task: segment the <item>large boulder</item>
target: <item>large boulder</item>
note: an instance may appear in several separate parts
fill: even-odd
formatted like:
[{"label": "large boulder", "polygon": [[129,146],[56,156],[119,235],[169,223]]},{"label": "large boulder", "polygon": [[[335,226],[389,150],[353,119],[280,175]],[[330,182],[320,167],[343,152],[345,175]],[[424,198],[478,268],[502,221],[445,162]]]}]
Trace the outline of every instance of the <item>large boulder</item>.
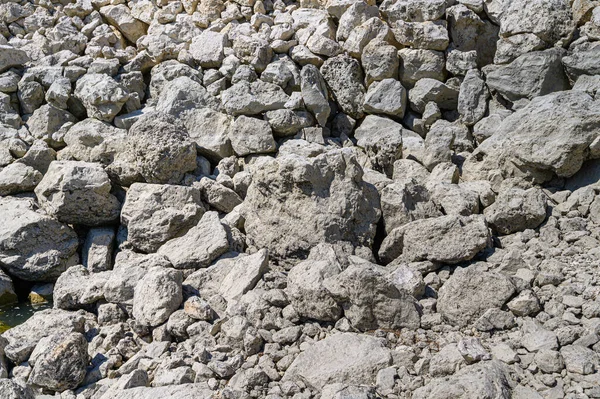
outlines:
[{"label": "large boulder", "polygon": [[374,384],[376,375],[378,371],[389,366],[392,360],[391,352],[386,348],[381,340],[371,336],[348,333],[340,333],[328,337],[314,344],[298,355],[285,374],[284,379],[289,380],[300,379],[313,389],[320,390],[326,385],[334,383]]},{"label": "large boulder", "polygon": [[439,290],[437,306],[438,311],[446,321],[453,325],[463,327],[475,321],[490,308],[501,308],[515,292],[515,287],[509,277],[497,272],[481,271],[472,266],[464,269],[457,269],[454,273]]},{"label": "large boulder", "polygon": [[361,118],[364,112],[363,108],[363,104],[366,91],[363,82],[364,78],[362,69],[359,62],[348,55],[341,55],[330,58],[324,62],[320,70],[323,77],[332,91],[333,95],[343,112],[355,118]]},{"label": "large boulder", "polygon": [[100,8],[100,13],[108,22],[110,24],[115,27],[131,42],[135,44],[138,39],[142,36],[145,35],[148,27],[145,23],[138,19],[134,18],[131,14],[131,10],[124,4],[119,4],[117,5],[108,5]]},{"label": "large boulder", "polygon": [[106,165],[112,162],[116,153],[120,151],[125,142],[127,132],[123,129],[119,129],[107,123],[94,118],[89,118],[77,123],[70,128],[64,138],[64,142],[68,146],[59,152],[60,159],[73,159],[88,162],[96,162]]},{"label": "large boulder", "polygon": [[542,182],[551,179],[554,174],[563,177],[570,177],[578,171],[589,155],[589,147],[600,134],[600,103],[584,92],[576,91],[565,91],[534,98],[528,105],[504,119],[493,135],[484,141],[480,145],[465,161],[463,168],[463,179],[468,180],[496,180],[512,176],[527,176]]},{"label": "large boulder", "polygon": [[61,332],[42,338],[36,346],[28,362],[33,366],[33,368],[28,380],[30,384],[55,391],[61,392],[68,389],[75,389],[83,380],[86,374],[86,368],[88,364],[89,358],[87,351],[88,346],[85,337],[81,333],[75,332]]},{"label": "large boulder", "polygon": [[129,189],[121,213],[121,221],[127,228],[127,239],[136,248],[145,252],[154,252],[163,244],[170,239],[183,234],[200,220],[205,210],[201,200],[200,189],[184,186],[135,183]]},{"label": "large boulder", "polygon": [[77,81],[74,96],[82,102],[89,116],[104,121],[111,122],[118,113],[129,98],[129,95],[123,87],[107,74],[86,74]]},{"label": "large boulder", "polygon": [[528,229],[533,229],[539,226],[546,218],[546,208],[547,202],[546,195],[538,188],[533,188],[526,190],[515,188],[500,191],[493,204],[484,210],[484,214],[487,221],[493,229],[500,234],[509,234]]},{"label": "large boulder", "polygon": [[212,160],[218,160],[233,155],[233,151],[229,137],[230,126],[233,120],[232,117],[224,113],[215,111],[209,108],[199,108],[188,111],[185,115],[183,121],[191,140],[196,142],[198,153]]},{"label": "large boulder", "polygon": [[77,265],[69,268],[58,278],[54,286],[53,297],[54,306],[61,309],[70,310],[82,309],[104,298],[104,287],[107,281],[110,277],[110,272],[105,272],[91,273],[84,265]]},{"label": "large boulder", "polygon": [[32,167],[19,162],[15,162],[0,170],[0,196],[12,195],[15,194],[32,191],[42,179],[42,174]]},{"label": "large boulder", "polygon": [[20,49],[17,49],[9,45],[0,44],[0,73],[1,73],[12,67],[22,67],[26,63],[30,61],[30,59],[26,52]]},{"label": "large boulder", "polygon": [[51,281],[56,279],[68,266],[76,263],[78,259],[77,254],[78,241],[77,234],[68,226],[35,210],[32,200],[23,199],[3,198],[0,202],[0,218],[5,221],[0,226],[0,265],[10,274],[26,281]]},{"label": "large boulder", "polygon": [[300,258],[305,257],[313,246],[321,242],[347,241],[356,246],[371,246],[380,214],[378,197],[374,187],[367,184],[362,180],[363,172],[351,150],[336,150],[321,155],[315,158],[307,158],[291,155],[267,161],[254,171],[252,182],[248,190],[242,211],[244,217],[248,244],[258,248],[267,248],[274,259],[282,260],[289,257]]},{"label": "large boulder", "polygon": [[101,166],[95,163],[89,163],[78,161],[54,161],[35,190],[36,195],[41,206],[48,214],[55,217],[60,221],[72,224],[81,224],[93,226],[112,222],[118,219],[121,205],[117,198],[111,194],[112,187],[108,176]]},{"label": "large boulder", "polygon": [[135,288],[133,300],[133,316],[139,323],[150,326],[155,327],[165,322],[174,311],[179,307],[183,300],[182,287],[183,278],[181,272],[177,270],[159,267],[155,267],[147,271],[145,275],[139,282]]}]

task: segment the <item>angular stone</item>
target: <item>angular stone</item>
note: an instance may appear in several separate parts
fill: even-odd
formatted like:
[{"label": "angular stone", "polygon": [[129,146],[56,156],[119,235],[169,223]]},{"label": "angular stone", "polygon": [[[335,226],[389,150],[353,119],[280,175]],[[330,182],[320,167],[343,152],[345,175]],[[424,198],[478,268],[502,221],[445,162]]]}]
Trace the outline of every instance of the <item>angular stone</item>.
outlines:
[{"label": "angular stone", "polygon": [[129,98],[129,94],[112,78],[105,74],[86,74],[77,81],[74,96],[81,101],[87,111],[88,116],[96,118],[103,121],[111,122]]},{"label": "angular stone", "polygon": [[303,100],[307,110],[311,112],[316,118],[319,125],[324,126],[326,123],[330,113],[330,108],[328,98],[328,92],[323,78],[317,67],[309,64],[304,66],[301,71],[301,91]]},{"label": "angular stone", "polygon": [[251,83],[243,81],[235,84],[221,94],[223,105],[228,113],[232,115],[252,115],[259,114],[266,111],[283,108],[289,98],[279,85],[258,80]]},{"label": "angular stone", "polygon": [[407,101],[407,92],[400,82],[394,79],[384,79],[379,82],[375,82],[370,85],[365,97],[364,106],[364,111],[368,113],[381,114],[385,114],[400,118],[404,117]]},{"label": "angular stone", "polygon": [[112,25],[119,29],[129,41],[135,44],[140,37],[146,34],[148,26],[140,20],[135,18],[131,15],[131,11],[125,4],[119,4],[117,5],[109,5],[100,8],[100,12],[105,19]]},{"label": "angular stone", "polygon": [[489,95],[481,74],[478,70],[474,69],[468,71],[461,85],[459,93],[457,109],[461,117],[461,119],[465,125],[470,126],[475,124],[484,117],[487,109],[487,102]]},{"label": "angular stone", "polygon": [[328,85],[331,89],[336,100],[343,112],[357,119],[362,117],[363,113],[363,105],[365,93],[365,89],[362,83],[364,79],[362,69],[358,61],[347,55],[341,55],[331,58],[324,62],[320,71]]},{"label": "angular stone", "polygon": [[167,320],[171,314],[179,307],[183,300],[182,291],[182,284],[183,278],[181,272],[177,270],[161,268],[151,268],[135,287],[133,301],[133,317],[140,323],[154,327],[158,326]]},{"label": "angular stone", "polygon": [[32,191],[42,179],[42,174],[33,168],[24,164],[15,162],[0,170],[0,196],[12,195],[24,192]]},{"label": "angular stone", "polygon": [[501,191],[493,204],[484,210],[484,214],[492,229],[501,234],[510,234],[527,229],[534,229],[540,225],[546,218],[546,196],[539,188],[533,188],[525,190],[514,188]]},{"label": "angular stone", "polygon": [[26,52],[20,49],[16,49],[9,45],[0,44],[0,73],[5,71],[10,68],[15,67],[23,67],[30,59]]},{"label": "angular stone", "polygon": [[224,53],[224,48],[227,43],[227,36],[218,32],[206,30],[201,34],[193,38],[189,50],[190,54],[198,63],[202,68],[219,68],[225,56]]},{"label": "angular stone", "polygon": [[401,82],[408,88],[413,87],[418,80],[426,78],[443,81],[445,76],[444,72],[445,62],[444,53],[440,51],[404,48],[397,52],[401,62],[400,77]]},{"label": "angular stone", "polygon": [[233,118],[227,114],[215,111],[209,108],[192,109],[185,114],[183,122],[187,130],[191,140],[195,142],[197,146],[198,153],[212,160],[218,160],[233,155],[233,150],[230,143],[229,134],[230,128]]},{"label": "angular stone", "polygon": [[234,153],[238,156],[244,156],[252,154],[268,153],[276,151],[276,145],[271,128],[268,122],[263,120],[241,115],[232,123],[229,136]]},{"label": "angular stone", "polygon": [[61,309],[70,310],[82,309],[89,305],[91,305],[104,298],[104,287],[110,276],[110,272],[91,273],[84,265],[77,265],[69,268],[56,281],[53,294],[54,306]]}]

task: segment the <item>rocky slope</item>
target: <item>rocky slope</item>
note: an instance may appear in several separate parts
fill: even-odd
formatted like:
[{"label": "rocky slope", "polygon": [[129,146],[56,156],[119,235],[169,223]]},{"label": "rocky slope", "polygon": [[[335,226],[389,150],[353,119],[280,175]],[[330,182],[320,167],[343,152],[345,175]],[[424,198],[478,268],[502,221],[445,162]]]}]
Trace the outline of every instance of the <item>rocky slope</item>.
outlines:
[{"label": "rocky slope", "polygon": [[519,399],[600,398],[600,103],[600,3],[589,0],[305,0],[298,2],[277,0],[2,0],[0,12],[0,302],[53,300],[53,309],[42,311],[0,336],[0,398],[126,399],[169,398],[367,399],[372,398]]}]

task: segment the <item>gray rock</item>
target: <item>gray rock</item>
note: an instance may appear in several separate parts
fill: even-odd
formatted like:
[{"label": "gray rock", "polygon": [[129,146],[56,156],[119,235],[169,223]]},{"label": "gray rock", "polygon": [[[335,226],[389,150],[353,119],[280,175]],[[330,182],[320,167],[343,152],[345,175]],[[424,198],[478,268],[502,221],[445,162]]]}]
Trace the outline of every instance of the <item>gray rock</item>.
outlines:
[{"label": "gray rock", "polygon": [[0,202],[0,214],[5,221],[0,228],[0,262],[8,273],[15,276],[28,281],[51,281],[57,278],[68,266],[76,263],[78,241],[76,233],[65,224],[40,213],[36,212],[32,201],[25,199],[2,198]]},{"label": "gray rock", "polygon": [[522,55],[507,65],[490,67],[484,70],[486,75],[486,83],[490,89],[496,91],[509,101],[517,101],[524,98],[528,99],[568,89],[569,85],[560,60],[564,54],[564,49],[551,49],[543,51],[533,52]]},{"label": "gray rock", "polygon": [[242,115],[236,118],[231,127],[229,136],[234,153],[238,156],[244,156],[252,154],[268,153],[276,151],[276,143],[273,137],[272,129],[267,121]]},{"label": "gray rock", "polygon": [[110,272],[104,272],[92,273],[83,265],[70,266],[56,281],[53,293],[54,306],[59,309],[72,310],[81,309],[98,301],[104,298],[104,287],[107,281],[110,277]]},{"label": "gray rock", "polygon": [[15,194],[32,191],[42,179],[42,174],[33,168],[22,163],[15,162],[0,170],[0,196],[12,195]]},{"label": "gray rock", "polygon": [[463,327],[475,321],[491,308],[501,308],[515,292],[515,287],[509,278],[497,272],[482,272],[473,267],[457,270],[440,289],[437,305],[438,312],[451,324]]},{"label": "gray rock", "polygon": [[561,355],[558,351],[547,349],[542,349],[535,354],[534,360],[536,364],[542,372],[547,373],[557,373],[561,372],[564,367],[564,363],[563,359]]},{"label": "gray rock", "polygon": [[38,343],[42,338],[59,333],[67,333],[74,332],[83,333],[86,319],[89,315],[82,311],[77,312],[73,312],[57,309],[49,309],[35,312],[33,316],[23,323],[8,330],[1,335],[8,341],[8,345],[4,349],[7,358],[16,364],[22,363],[27,360]]},{"label": "gray rock", "polygon": [[217,212],[206,212],[197,225],[189,229],[185,235],[171,239],[164,244],[158,249],[158,253],[167,257],[174,267],[179,269],[194,268],[194,269],[206,267],[217,258],[229,250],[229,245],[225,228],[221,225]]},{"label": "gray rock", "polygon": [[490,308],[483,313],[479,319],[475,322],[474,326],[480,331],[490,331],[496,329],[500,330],[507,329],[514,327],[515,323],[515,319],[512,313],[508,312],[495,308]]},{"label": "gray rock", "polygon": [[[362,181],[362,171],[350,150],[335,150],[310,159],[292,155],[266,161],[261,167],[253,172],[253,177],[242,210],[244,218],[248,244],[260,248],[267,248],[274,259],[280,260],[290,257],[300,257],[320,242],[348,241],[358,246],[370,246],[375,233],[375,224],[379,217],[379,205],[372,188]],[[284,206],[282,199],[287,199]]]},{"label": "gray rock", "polygon": [[363,104],[366,91],[362,83],[364,79],[362,69],[358,61],[347,55],[341,55],[331,58],[324,62],[320,70],[323,77],[332,91],[332,93],[343,112],[357,119],[363,117]]},{"label": "gray rock", "polygon": [[202,68],[219,68],[225,56],[224,53],[224,48],[227,43],[227,36],[223,34],[209,30],[205,30],[202,34],[193,38],[189,50],[191,55],[198,63]]},{"label": "gray rock", "polygon": [[215,111],[209,108],[192,109],[186,113],[183,122],[187,130],[191,140],[196,143],[199,154],[214,160],[218,160],[233,155],[233,152],[229,138],[229,130],[233,118],[226,114]]},{"label": "gray rock", "polygon": [[361,58],[361,62],[365,73],[366,82],[367,86],[376,81],[379,81],[390,78],[396,79],[398,77],[399,63],[398,50],[393,46],[389,44],[385,41],[376,39],[369,42],[364,48]]},{"label": "gray rock", "polygon": [[139,322],[145,325],[155,327],[165,322],[174,311],[179,307],[183,300],[182,293],[182,282],[183,278],[181,272],[173,269],[157,268],[151,268],[139,282],[135,288],[133,300],[133,317]]},{"label": "gray rock", "polygon": [[240,205],[243,201],[235,191],[207,177],[202,177],[198,183],[194,183],[194,186],[200,190],[202,198],[207,204],[221,212],[230,213],[236,206]]},{"label": "gray rock", "polygon": [[200,220],[205,211],[201,198],[201,192],[198,188],[172,185],[167,185],[136,183],[129,188],[121,213],[121,221],[127,228],[128,235],[127,239],[133,246],[145,252],[154,252],[163,244],[172,238],[183,235]]},{"label": "gray rock", "polygon": [[370,85],[365,97],[364,104],[364,111],[368,113],[381,114],[385,114],[401,118],[404,116],[407,102],[407,92],[400,82],[394,79],[384,79],[379,82],[375,82]]},{"label": "gray rock", "polygon": [[574,373],[586,375],[595,373],[600,368],[600,359],[597,353],[590,349],[583,346],[575,345],[568,345],[560,348],[560,354],[562,355],[567,371]]},{"label": "gray rock", "polygon": [[330,108],[328,98],[328,92],[323,78],[318,69],[313,65],[304,65],[301,71],[301,91],[303,100],[307,110],[311,112],[315,117],[320,126],[325,126],[330,113]]},{"label": "gray rock", "polygon": [[30,59],[26,52],[20,49],[17,49],[9,45],[0,44],[0,53],[2,54],[0,57],[0,73],[5,71],[10,68],[15,67],[21,67],[25,64],[30,61]]},{"label": "gray rock", "polygon": [[588,50],[581,50],[565,56],[561,59],[564,66],[565,70],[571,81],[577,81],[582,77],[598,75],[600,71],[598,66],[598,62],[600,58],[600,49],[593,47]]},{"label": "gray rock", "polygon": [[402,0],[385,0],[380,7],[382,14],[386,16],[390,23],[393,23],[400,20],[411,22],[417,22],[432,21],[442,19],[446,10],[446,2],[439,0],[420,0],[416,1]]},{"label": "gray rock", "polygon": [[71,123],[78,122],[74,115],[65,110],[57,108],[49,104],[46,104],[35,110],[33,114],[27,121],[27,126],[32,136],[37,139],[41,139],[47,142],[50,146],[55,146],[62,143],[62,137],[65,133],[60,128],[69,127]]},{"label": "gray rock", "polygon": [[511,398],[511,389],[507,370],[502,364],[496,361],[484,362],[463,368],[453,376],[449,378],[436,378],[423,387],[416,390],[413,395],[414,399],[423,399],[437,397],[453,397],[476,398],[505,399]]},{"label": "gray rock", "polygon": [[411,108],[419,113],[423,113],[428,102],[433,102],[437,104],[441,110],[453,110],[457,109],[459,92],[458,90],[443,83],[437,80],[429,78],[424,78],[419,80],[409,92],[409,100]]},{"label": "gray rock", "polygon": [[444,71],[445,62],[444,53],[439,51],[420,49],[415,49],[405,48],[398,51],[398,55],[401,61],[400,80],[407,88],[412,88],[418,80],[428,78],[443,81],[445,76]]},{"label": "gray rock", "polygon": [[92,118],[87,118],[71,127],[64,137],[64,141],[67,147],[59,152],[61,159],[73,159],[88,162],[96,162],[105,165],[109,164],[114,160],[115,154],[122,150],[125,143],[127,132],[123,129],[116,128],[105,122]]},{"label": "gray rock", "polygon": [[104,121],[111,122],[129,98],[129,94],[112,78],[105,74],[86,74],[77,81],[74,96],[82,102],[89,116]]},{"label": "gray rock", "polygon": [[446,21],[405,22],[402,20],[397,20],[392,26],[392,30],[397,41],[401,44],[408,47],[431,50],[443,51],[448,47],[449,39]]},{"label": "gray rock", "polygon": [[97,164],[78,161],[54,161],[35,190],[40,206],[50,215],[65,223],[80,224],[94,226],[115,221],[119,215],[121,205],[115,196],[110,193],[112,187],[107,173]]},{"label": "gray rock", "polygon": [[174,385],[159,387],[137,387],[126,389],[111,388],[104,393],[99,399],[145,399],[151,397],[176,397],[179,399],[208,399],[212,396],[213,392],[206,384],[200,383],[187,383],[179,385]]},{"label": "gray rock", "polygon": [[91,272],[99,272],[112,269],[112,262],[115,237],[115,232],[113,228],[110,227],[106,228],[94,228],[89,230],[82,248],[82,264]]},{"label": "gray rock", "polygon": [[539,188],[532,188],[527,190],[523,190],[518,188],[512,188],[500,192],[493,204],[484,210],[484,214],[491,227],[497,232],[501,234],[510,234],[527,229],[533,229],[539,226],[546,218],[546,196]]},{"label": "gray rock", "polygon": [[34,399],[35,397],[32,389],[28,386],[24,387],[20,385],[13,380],[6,378],[2,378],[0,381],[0,397],[7,399]]},{"label": "gray rock", "polygon": [[[365,150],[371,162],[372,169],[385,173],[388,177],[392,175],[394,162],[402,158],[403,129],[402,125],[390,119],[369,114],[355,131],[354,136],[357,140],[357,146]],[[375,82],[371,87],[377,84]]]},{"label": "gray rock", "polygon": [[214,97],[199,83],[195,80],[186,76],[182,76],[174,79],[162,88],[160,95],[156,104],[156,111],[176,117],[184,117],[186,113],[198,108],[209,108],[218,109],[219,105],[218,99]]},{"label": "gray rock", "polygon": [[275,84],[258,80],[251,83],[243,81],[235,84],[221,93],[222,101],[224,107],[229,114],[234,115],[255,115],[267,111],[283,108],[285,104],[289,99],[288,95],[279,86]]},{"label": "gray rock", "polygon": [[572,176],[580,169],[587,156],[589,147],[597,136],[600,123],[600,107],[587,93],[576,91],[565,91],[534,98],[528,105],[506,118],[493,135],[482,143],[466,160],[463,166],[463,179],[468,180],[485,180],[495,175],[506,175],[525,172],[539,181],[550,180],[553,172],[562,177]]},{"label": "gray rock", "polygon": [[88,364],[87,342],[82,334],[77,332],[72,332],[68,333],[62,332],[42,338],[34,349],[30,359],[33,368],[29,377],[28,383],[52,390],[61,392],[67,389],[75,389],[83,380],[86,374],[86,367]]},{"label": "gray rock", "polygon": [[[151,113],[138,119],[130,129],[126,146],[126,152],[133,157],[134,166],[147,183],[170,184],[178,183],[186,172],[196,169],[196,148],[184,128],[178,126],[174,119],[160,114]],[[124,162],[131,163],[130,159]]]},{"label": "gray rock", "polygon": [[284,378],[288,380],[301,379],[306,382],[309,387],[320,390],[327,384],[336,383],[373,384],[376,373],[380,370],[389,366],[391,362],[391,355],[389,350],[384,346],[380,340],[370,336],[347,333],[338,333],[314,344],[298,355],[298,356],[287,370]]},{"label": "gray rock", "polygon": [[[7,274],[0,270],[0,305],[2,305],[17,302],[18,300],[17,295],[15,292],[13,283],[11,279]],[[2,367],[0,363],[0,374]]]},{"label": "gray rock", "polygon": [[499,28],[488,20],[481,19],[477,13],[463,4],[458,4],[447,9],[447,19],[449,26],[450,37],[454,48],[464,52],[475,50],[477,53],[476,61],[479,67],[492,63],[496,50],[496,43],[498,39],[498,32]]},{"label": "gray rock", "polygon": [[420,318],[416,305],[416,301],[409,292],[392,283],[385,268],[366,262],[362,262],[351,265],[339,274],[325,279],[323,285],[343,308],[345,317],[350,321],[353,327],[362,331],[373,330],[380,328],[394,330],[402,328],[417,329],[420,324]]},{"label": "gray rock", "polygon": [[278,137],[285,137],[294,135],[304,128],[306,128],[314,125],[315,120],[312,115],[306,111],[296,111],[288,109],[279,109],[281,110],[267,111],[264,116],[273,130],[273,134]]},{"label": "gray rock", "polygon": [[132,16],[132,12],[125,4],[119,4],[117,5],[108,5],[100,8],[100,13],[111,25],[116,27],[130,42],[135,43],[142,36],[146,34],[148,27],[144,22]]},{"label": "gray rock", "polygon": [[468,126],[472,126],[484,117],[487,109],[487,102],[489,94],[485,86],[485,83],[480,72],[476,69],[472,69],[467,72],[460,88],[457,109],[463,122]]}]

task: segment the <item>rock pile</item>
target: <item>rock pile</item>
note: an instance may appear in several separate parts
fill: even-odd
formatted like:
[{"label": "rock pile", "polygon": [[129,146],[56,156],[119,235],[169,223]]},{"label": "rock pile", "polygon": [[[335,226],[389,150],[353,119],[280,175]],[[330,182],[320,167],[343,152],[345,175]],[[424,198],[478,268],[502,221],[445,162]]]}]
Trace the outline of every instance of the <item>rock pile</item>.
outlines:
[{"label": "rock pile", "polygon": [[182,0],[2,0],[0,10],[0,303],[53,298],[53,306],[0,335],[0,398],[126,399],[167,398],[422,399],[577,399],[600,398],[600,50],[600,2],[586,0]]}]

